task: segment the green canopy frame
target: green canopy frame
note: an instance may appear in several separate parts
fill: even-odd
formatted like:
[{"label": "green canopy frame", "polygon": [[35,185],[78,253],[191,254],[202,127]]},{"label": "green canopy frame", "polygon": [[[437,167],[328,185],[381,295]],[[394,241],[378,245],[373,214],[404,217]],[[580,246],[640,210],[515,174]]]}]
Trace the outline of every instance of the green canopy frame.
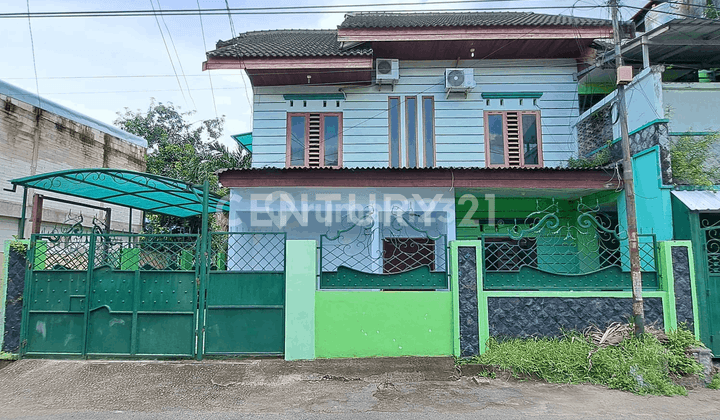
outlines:
[{"label": "green canopy frame", "polygon": [[[58,171],[11,180],[12,185],[53,192],[154,213],[180,217],[181,218],[229,210],[229,202],[217,195],[207,192],[207,187],[190,184],[176,179],[150,174],[126,170],[103,168],[83,169]],[[206,197],[207,208],[203,205]]]}]

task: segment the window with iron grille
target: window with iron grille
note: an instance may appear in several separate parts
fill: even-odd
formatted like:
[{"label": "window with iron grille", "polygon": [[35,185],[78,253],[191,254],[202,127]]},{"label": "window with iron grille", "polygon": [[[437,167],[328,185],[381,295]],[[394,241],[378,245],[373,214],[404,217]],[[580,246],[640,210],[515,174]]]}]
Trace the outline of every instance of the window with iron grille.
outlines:
[{"label": "window with iron grille", "polygon": [[422,266],[428,266],[431,271],[435,271],[435,241],[429,238],[408,238],[392,237],[383,239],[383,274],[392,274],[406,272]]},{"label": "window with iron grille", "polygon": [[536,111],[505,111],[501,112],[489,111],[484,113],[485,127],[486,161],[486,166],[493,167],[533,167],[542,166],[543,162],[542,157],[541,131],[540,124],[540,113]]},{"label": "window with iron grille", "polygon": [[323,167],[340,167],[342,163],[342,113],[288,113],[287,132],[286,166]]}]

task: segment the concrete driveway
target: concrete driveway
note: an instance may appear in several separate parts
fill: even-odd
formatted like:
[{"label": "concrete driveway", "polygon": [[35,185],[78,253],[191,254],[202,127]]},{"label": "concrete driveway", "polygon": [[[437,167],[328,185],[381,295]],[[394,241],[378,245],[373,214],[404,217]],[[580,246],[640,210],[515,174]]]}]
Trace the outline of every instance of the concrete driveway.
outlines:
[{"label": "concrete driveway", "polygon": [[290,362],[274,359],[199,362],[22,360],[0,370],[0,418],[107,419],[355,419],[400,419],[559,418],[720,418],[720,392],[706,389],[691,390],[689,397],[643,397],[590,385],[563,385],[497,380],[479,384],[471,378],[458,376],[451,358],[398,358],[390,359],[322,360],[307,362]]}]

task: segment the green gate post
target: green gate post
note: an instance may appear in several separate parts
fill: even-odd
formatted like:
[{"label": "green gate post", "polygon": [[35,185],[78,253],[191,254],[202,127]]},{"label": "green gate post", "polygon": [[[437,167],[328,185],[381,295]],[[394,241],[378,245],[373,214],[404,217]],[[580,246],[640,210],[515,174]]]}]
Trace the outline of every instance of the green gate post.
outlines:
[{"label": "green gate post", "polygon": [[208,261],[208,251],[211,239],[208,230],[209,194],[209,183],[206,179],[203,184],[203,195],[202,220],[200,240],[200,248],[198,278],[197,280],[199,301],[198,320],[196,359],[201,361],[204,348],[205,322],[205,296],[208,278],[208,271],[207,267]]},{"label": "green gate post", "polygon": [[23,303],[21,319],[20,334],[20,341],[18,351],[19,356],[23,358],[27,350],[28,327],[29,317],[29,307],[32,296],[31,295],[32,286],[31,288],[33,272],[35,268],[34,263],[35,250],[37,239],[33,233],[30,242],[26,255],[26,267],[24,279]]},{"label": "green gate post", "polygon": [[82,350],[82,356],[87,357],[87,349],[89,330],[90,329],[89,322],[89,314],[91,303],[91,287],[93,275],[95,259],[96,241],[96,235],[92,232],[89,237],[90,242],[89,244],[86,279],[85,297],[83,343]]}]

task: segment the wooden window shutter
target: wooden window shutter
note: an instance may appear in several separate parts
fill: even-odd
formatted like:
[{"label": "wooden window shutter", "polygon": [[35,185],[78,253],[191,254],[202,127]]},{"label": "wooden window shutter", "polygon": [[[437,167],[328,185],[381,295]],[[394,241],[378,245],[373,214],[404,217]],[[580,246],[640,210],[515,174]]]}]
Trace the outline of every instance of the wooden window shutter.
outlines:
[{"label": "wooden window shutter", "polygon": [[521,166],[521,152],[520,137],[519,114],[518,112],[506,112],[507,136],[508,158],[508,166]]},{"label": "wooden window shutter", "polygon": [[321,118],[319,113],[311,113],[309,116],[309,125],[307,153],[308,158],[307,162],[307,166],[312,167],[319,167],[322,165],[321,156],[321,143],[320,134]]}]

